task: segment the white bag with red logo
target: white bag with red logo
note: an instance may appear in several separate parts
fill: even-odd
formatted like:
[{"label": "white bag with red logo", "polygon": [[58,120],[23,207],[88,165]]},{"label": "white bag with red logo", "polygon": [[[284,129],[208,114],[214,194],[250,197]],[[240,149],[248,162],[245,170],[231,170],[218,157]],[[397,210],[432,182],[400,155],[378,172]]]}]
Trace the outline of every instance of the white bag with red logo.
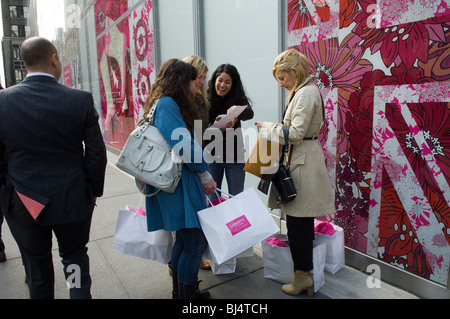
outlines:
[{"label": "white bag with red logo", "polygon": [[211,253],[218,264],[221,264],[227,261],[279,231],[279,228],[273,219],[266,206],[259,197],[254,188],[249,188],[243,192],[217,205],[198,212],[198,217],[203,231],[207,239]]}]

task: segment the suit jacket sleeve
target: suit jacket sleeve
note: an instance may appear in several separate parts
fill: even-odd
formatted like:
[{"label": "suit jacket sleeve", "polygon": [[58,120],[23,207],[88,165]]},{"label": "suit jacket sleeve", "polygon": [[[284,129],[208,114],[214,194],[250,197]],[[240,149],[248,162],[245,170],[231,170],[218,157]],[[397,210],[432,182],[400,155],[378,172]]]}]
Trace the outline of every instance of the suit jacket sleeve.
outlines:
[{"label": "suit jacket sleeve", "polygon": [[84,167],[86,179],[86,186],[87,190],[92,196],[99,197],[103,195],[106,164],[107,164],[106,149],[98,122],[99,118],[98,114],[94,107],[92,95],[90,95],[89,101],[90,101],[86,116],[86,121],[84,141],[85,148],[84,161]]},{"label": "suit jacket sleeve", "polygon": [[4,145],[0,142],[0,188],[3,183],[4,183],[6,178],[7,164],[5,156],[5,149]]}]

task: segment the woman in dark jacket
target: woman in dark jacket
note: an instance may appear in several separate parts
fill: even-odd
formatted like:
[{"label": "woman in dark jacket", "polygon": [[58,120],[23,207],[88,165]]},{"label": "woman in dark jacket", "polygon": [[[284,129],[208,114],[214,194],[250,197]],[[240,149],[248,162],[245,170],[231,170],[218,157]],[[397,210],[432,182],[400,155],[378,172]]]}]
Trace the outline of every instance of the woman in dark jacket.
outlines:
[{"label": "woman in dark jacket", "polygon": [[[211,79],[208,84],[207,94],[210,105],[209,116],[210,124],[212,124],[217,120],[218,116],[227,114],[233,106],[242,105],[247,105],[247,107],[238,117],[235,121],[229,123],[228,127],[222,131],[223,147],[220,153],[216,148],[211,151],[212,158],[214,158],[214,162],[210,164],[209,170],[219,188],[221,188],[224,172],[227,179],[228,191],[232,196],[244,191],[245,173],[243,169],[245,165],[245,152],[241,125],[241,121],[251,120],[254,115],[250,102],[245,93],[241,78],[235,66],[228,64],[221,64],[214,72]],[[214,145],[219,144],[216,140]]]}]

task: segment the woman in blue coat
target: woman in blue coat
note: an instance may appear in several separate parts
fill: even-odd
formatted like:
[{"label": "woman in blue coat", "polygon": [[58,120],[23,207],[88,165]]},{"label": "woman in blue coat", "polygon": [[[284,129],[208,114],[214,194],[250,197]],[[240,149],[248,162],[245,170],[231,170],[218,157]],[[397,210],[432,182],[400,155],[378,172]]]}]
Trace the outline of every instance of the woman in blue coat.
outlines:
[{"label": "woman in blue coat", "polygon": [[[200,118],[198,107],[196,106],[192,92],[198,74],[191,65],[176,59],[171,59],[162,65],[157,75],[156,81],[152,88],[152,92],[145,105],[144,119],[156,101],[157,105],[154,124],[172,147],[182,158],[183,162],[181,179],[174,193],[160,192],[156,195],[146,199],[148,230],[153,231],[163,229],[167,231],[176,231],[176,241],[173,247],[170,266],[173,273],[173,298],[190,299],[194,297],[209,297],[209,292],[199,292],[197,279],[201,258],[207,246],[207,242],[197,217],[197,212],[207,207],[205,196],[215,192],[216,184],[207,170],[208,166],[204,159],[203,150],[194,137],[194,120]],[[158,191],[153,187],[146,184],[146,193],[149,194]]]}]

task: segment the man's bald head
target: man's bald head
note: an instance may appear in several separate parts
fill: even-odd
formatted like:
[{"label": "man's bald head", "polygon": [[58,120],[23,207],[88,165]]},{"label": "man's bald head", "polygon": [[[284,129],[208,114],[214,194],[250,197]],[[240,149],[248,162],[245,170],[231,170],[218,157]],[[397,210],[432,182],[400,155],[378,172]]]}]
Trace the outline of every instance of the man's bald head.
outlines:
[{"label": "man's bald head", "polygon": [[40,37],[33,37],[27,39],[23,42],[20,50],[22,59],[29,73],[34,72],[41,72],[48,73],[54,75],[55,79],[58,81],[61,75],[61,63],[59,59],[58,53],[56,48],[52,42],[44,38]]},{"label": "man's bald head", "polygon": [[46,39],[41,37],[34,37],[26,39],[23,43],[20,50],[23,61],[28,70],[35,70],[41,68],[47,68],[49,65],[51,57],[55,54],[58,55],[57,50],[53,43]]}]

